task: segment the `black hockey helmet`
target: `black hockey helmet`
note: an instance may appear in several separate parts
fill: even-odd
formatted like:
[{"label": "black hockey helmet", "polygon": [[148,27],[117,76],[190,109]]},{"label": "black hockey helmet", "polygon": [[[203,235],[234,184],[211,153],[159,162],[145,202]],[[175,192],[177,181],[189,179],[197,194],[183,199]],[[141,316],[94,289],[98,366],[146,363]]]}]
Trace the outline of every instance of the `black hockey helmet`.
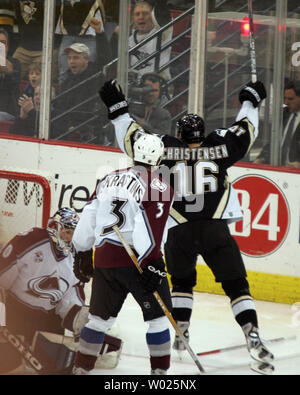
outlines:
[{"label": "black hockey helmet", "polygon": [[187,114],[180,119],[176,124],[178,137],[184,142],[188,144],[193,143],[199,143],[203,141],[205,132],[205,126],[204,121],[201,117],[196,114]]}]

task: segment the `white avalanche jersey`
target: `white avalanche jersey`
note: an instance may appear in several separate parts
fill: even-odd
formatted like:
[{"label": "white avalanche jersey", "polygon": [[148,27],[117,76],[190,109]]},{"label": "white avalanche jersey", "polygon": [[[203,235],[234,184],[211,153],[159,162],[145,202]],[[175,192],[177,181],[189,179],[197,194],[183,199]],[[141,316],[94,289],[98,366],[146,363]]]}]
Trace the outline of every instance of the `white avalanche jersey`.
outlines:
[{"label": "white avalanche jersey", "polygon": [[56,250],[52,241],[46,229],[37,228],[33,228],[27,232],[21,233],[17,235],[7,244],[2,249],[0,253],[0,286],[12,293],[20,303],[24,304],[28,307],[37,310],[49,311],[53,310],[57,314],[63,319],[71,308],[75,305],[83,306],[83,301],[79,291],[79,281],[75,276],[73,272],[73,258],[71,252],[66,257],[62,255]]},{"label": "white avalanche jersey", "polygon": [[139,262],[143,266],[150,261],[162,257],[161,247],[162,241],[167,235],[165,226],[173,198],[173,190],[154,172],[146,171],[141,168],[134,167],[122,170],[118,170],[107,175],[98,185],[94,199],[85,206],[73,236],[73,242],[77,251],[85,251],[95,246],[95,267],[113,267],[132,266],[132,262],[112,227],[117,224],[127,241],[137,253]]}]

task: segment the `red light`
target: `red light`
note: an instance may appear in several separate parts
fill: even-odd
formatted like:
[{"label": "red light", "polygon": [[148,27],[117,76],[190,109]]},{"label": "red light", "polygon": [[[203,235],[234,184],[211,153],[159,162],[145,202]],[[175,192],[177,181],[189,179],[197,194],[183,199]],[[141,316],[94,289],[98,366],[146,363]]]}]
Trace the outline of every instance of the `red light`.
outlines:
[{"label": "red light", "polygon": [[245,19],[244,17],[241,27],[241,33],[244,35],[250,35],[250,26],[249,19],[247,16]]}]

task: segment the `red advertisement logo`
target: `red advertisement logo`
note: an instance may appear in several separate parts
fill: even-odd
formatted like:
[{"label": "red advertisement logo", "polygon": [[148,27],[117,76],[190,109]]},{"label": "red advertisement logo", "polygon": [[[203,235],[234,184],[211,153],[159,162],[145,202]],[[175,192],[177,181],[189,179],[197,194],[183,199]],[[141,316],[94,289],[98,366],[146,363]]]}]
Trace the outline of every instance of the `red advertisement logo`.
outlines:
[{"label": "red advertisement logo", "polygon": [[289,207],[285,195],[273,181],[263,176],[253,175],[247,175],[236,180],[233,185],[237,192],[244,216],[243,220],[237,223],[231,228],[231,232],[237,242],[242,253],[251,256],[264,256],[275,252],[281,245],[287,236],[290,220],[290,216]]}]

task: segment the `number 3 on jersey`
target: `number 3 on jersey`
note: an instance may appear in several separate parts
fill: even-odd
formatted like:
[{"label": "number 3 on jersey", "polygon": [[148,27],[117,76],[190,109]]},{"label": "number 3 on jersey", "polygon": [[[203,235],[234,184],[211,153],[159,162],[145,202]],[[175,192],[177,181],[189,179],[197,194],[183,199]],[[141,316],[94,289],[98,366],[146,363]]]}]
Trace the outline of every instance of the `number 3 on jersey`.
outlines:
[{"label": "number 3 on jersey", "polygon": [[160,218],[163,215],[164,203],[158,202],[157,205],[158,211],[156,215],[155,214],[156,219]]},{"label": "number 3 on jersey", "polygon": [[[126,216],[123,210],[122,210],[128,201],[128,200],[124,199],[124,200],[117,198],[111,202],[112,208],[111,212],[110,213],[114,215],[117,219],[117,221],[110,225],[103,228],[101,233],[102,237],[109,233],[114,232],[113,227],[117,224],[118,228],[122,228],[126,220]],[[158,202],[157,205],[157,211],[155,215],[156,220],[162,216],[164,212],[164,203]]]},{"label": "number 3 on jersey", "polygon": [[113,227],[113,226],[117,225],[119,229],[124,225],[126,219],[125,214],[122,210],[122,209],[126,204],[128,200],[126,199],[123,200],[118,198],[112,200],[111,204],[112,206],[111,214],[112,214],[117,218],[116,222],[106,227],[103,227],[101,235],[103,236],[109,233],[114,232]]}]

